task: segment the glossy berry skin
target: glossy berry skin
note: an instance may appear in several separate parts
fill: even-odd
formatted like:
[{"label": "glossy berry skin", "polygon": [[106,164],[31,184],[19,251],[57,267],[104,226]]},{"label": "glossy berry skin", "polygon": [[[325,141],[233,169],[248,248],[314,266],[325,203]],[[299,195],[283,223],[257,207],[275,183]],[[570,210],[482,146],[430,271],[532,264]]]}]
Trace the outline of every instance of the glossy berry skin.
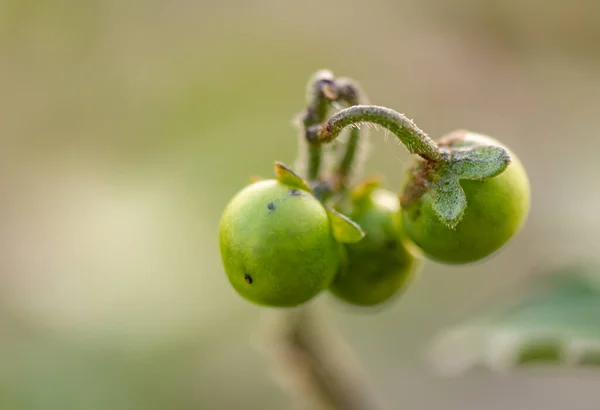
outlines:
[{"label": "glossy berry skin", "polygon": [[[449,264],[461,264],[475,262],[492,254],[508,242],[521,228],[527,217],[530,205],[530,187],[526,172],[517,156],[509,151],[511,162],[507,169],[498,176],[483,181],[469,180],[461,180],[460,183],[465,192],[467,200],[467,207],[462,219],[455,229],[451,229],[442,223],[432,209],[430,196],[427,192],[416,202],[403,207],[403,225],[408,236],[430,259]],[[466,139],[463,143],[476,142],[502,146],[499,142],[491,138],[475,134],[467,134]]]},{"label": "glossy berry skin", "polygon": [[220,246],[223,264],[230,283],[238,293],[246,299],[260,305],[283,307],[299,305],[311,299],[328,287],[339,267],[340,260],[339,245],[333,236],[327,212],[320,202],[308,192],[286,185],[276,180],[264,180],[248,186],[236,195],[227,206],[220,221]]},{"label": "glossy berry skin", "polygon": [[366,197],[354,200],[349,210],[345,210],[349,217],[361,226],[366,235],[361,241],[351,244],[344,244],[346,259],[330,288],[331,292],[341,299],[351,304],[362,306],[372,306],[384,303],[405,289],[417,272],[418,262],[405,245],[405,239],[401,231],[400,204],[397,194],[378,188],[371,192]]}]

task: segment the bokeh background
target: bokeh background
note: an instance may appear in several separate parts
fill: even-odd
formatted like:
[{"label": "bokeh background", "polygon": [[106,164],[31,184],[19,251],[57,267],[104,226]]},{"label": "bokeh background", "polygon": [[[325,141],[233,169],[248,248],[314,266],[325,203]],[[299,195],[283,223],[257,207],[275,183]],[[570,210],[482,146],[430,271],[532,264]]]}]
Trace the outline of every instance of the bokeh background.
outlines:
[{"label": "bokeh background", "polygon": [[[0,0],[0,409],[13,410],[289,409],[292,403],[268,374],[266,361],[256,350],[256,336],[262,310],[241,300],[228,285],[220,263],[217,238],[219,216],[228,199],[254,175],[270,176],[274,159],[293,164],[297,149],[297,134],[290,120],[303,108],[305,83],[313,72],[324,67],[359,80],[372,102],[404,112],[433,137],[460,127],[496,136],[518,153],[529,172],[533,189],[532,213],[524,230],[500,254],[480,264],[455,268],[429,263],[408,293],[385,311],[358,313],[326,295],[315,301],[326,320],[342,334],[358,356],[372,382],[394,409],[598,409],[600,373],[544,370],[499,377],[482,371],[450,379],[438,376],[427,359],[427,344],[439,331],[515,294],[534,271],[577,260],[598,260],[597,233],[600,228],[599,142],[600,116],[600,2],[595,0],[415,1],[246,1]],[[388,188],[398,189],[409,155],[391,139],[373,131],[368,173],[384,175]]]}]

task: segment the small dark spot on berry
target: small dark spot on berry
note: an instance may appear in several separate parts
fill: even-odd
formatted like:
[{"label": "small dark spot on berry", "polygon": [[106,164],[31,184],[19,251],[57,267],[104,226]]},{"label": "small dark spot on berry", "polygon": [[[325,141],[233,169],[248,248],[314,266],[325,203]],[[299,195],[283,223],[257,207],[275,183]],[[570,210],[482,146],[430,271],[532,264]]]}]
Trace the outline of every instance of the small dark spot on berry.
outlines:
[{"label": "small dark spot on berry", "polygon": [[246,283],[251,284],[253,283],[253,279],[252,278],[249,274],[245,274],[244,277],[244,281],[245,279]]},{"label": "small dark spot on berry", "polygon": [[305,194],[301,191],[296,189],[292,189],[291,191],[290,189],[290,195],[293,196],[302,196]]},{"label": "small dark spot on berry", "polygon": [[270,202],[267,207],[268,207],[269,212],[275,211],[276,207],[274,203],[272,202]]}]

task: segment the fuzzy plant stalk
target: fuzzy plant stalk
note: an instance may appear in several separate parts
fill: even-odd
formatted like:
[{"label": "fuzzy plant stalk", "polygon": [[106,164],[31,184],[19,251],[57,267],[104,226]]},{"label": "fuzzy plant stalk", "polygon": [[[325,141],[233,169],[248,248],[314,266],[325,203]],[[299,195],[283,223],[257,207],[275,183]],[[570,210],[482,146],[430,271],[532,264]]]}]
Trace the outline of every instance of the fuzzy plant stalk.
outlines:
[{"label": "fuzzy plant stalk", "polygon": [[[332,72],[328,70],[320,70],[314,74],[308,83],[306,89],[306,95],[307,105],[305,109],[298,118],[300,129],[304,130],[320,124],[325,121],[329,110],[331,102],[337,100],[338,94],[334,82],[334,76]],[[300,155],[295,164],[296,171],[310,182],[314,182],[318,180],[320,175],[322,163],[322,148],[320,144],[306,144],[302,135],[299,139],[300,144],[299,148],[301,153],[306,152]]]},{"label": "fuzzy plant stalk", "polygon": [[[366,130],[362,130],[358,127],[354,127],[350,129],[348,138],[341,155],[338,160],[334,165],[330,178],[332,184],[331,189],[335,192],[340,192],[345,191],[355,178],[361,175],[363,163],[365,162],[367,149],[366,145],[368,136]],[[338,95],[338,100],[350,106],[354,106],[368,103],[367,97],[357,82],[347,77],[336,78],[335,84]],[[309,141],[309,131],[313,126],[305,128],[305,140],[311,145],[315,145]]]}]

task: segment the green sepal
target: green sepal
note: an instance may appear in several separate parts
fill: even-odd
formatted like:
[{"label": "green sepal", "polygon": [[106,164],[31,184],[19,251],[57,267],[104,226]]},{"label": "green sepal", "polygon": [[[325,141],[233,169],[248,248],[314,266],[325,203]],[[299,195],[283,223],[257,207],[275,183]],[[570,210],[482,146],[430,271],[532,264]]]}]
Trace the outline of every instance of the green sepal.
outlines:
[{"label": "green sepal", "polygon": [[462,218],[467,207],[467,202],[465,193],[459,182],[459,178],[447,167],[443,167],[436,171],[436,177],[430,188],[431,202],[432,208],[442,222],[451,229],[456,228]]},{"label": "green sepal", "polygon": [[334,236],[336,240],[342,243],[357,243],[366,235],[359,225],[346,216],[332,209],[328,209],[327,211],[329,215]]},{"label": "green sepal", "polygon": [[503,147],[491,145],[481,145],[462,148],[455,148],[451,150],[445,164],[434,171],[431,178],[430,193],[432,200],[432,208],[443,223],[451,229],[455,229],[460,222],[467,208],[466,196],[460,184],[460,179],[475,180],[483,180],[495,177],[503,172],[510,164],[511,160],[509,152]]},{"label": "green sepal", "polygon": [[312,191],[307,182],[300,177],[287,166],[280,162],[275,162],[275,172],[276,178],[279,182],[307,192],[312,193]]},{"label": "green sepal", "polygon": [[477,146],[464,149],[459,149],[451,153],[450,162],[450,167],[453,173],[461,179],[478,180],[483,180],[494,177],[500,174],[510,165],[511,159],[510,155],[505,148],[498,146],[487,145],[489,146]]}]

